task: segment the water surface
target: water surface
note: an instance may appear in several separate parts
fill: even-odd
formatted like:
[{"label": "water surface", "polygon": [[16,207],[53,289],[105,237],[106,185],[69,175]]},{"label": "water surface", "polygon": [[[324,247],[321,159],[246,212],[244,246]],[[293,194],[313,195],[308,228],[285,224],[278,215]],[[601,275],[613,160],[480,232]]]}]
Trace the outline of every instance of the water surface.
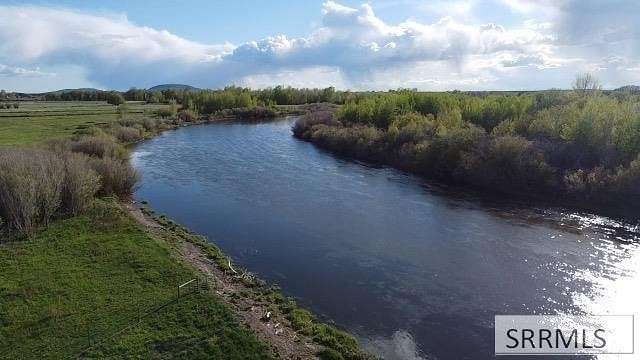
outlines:
[{"label": "water surface", "polygon": [[639,312],[640,250],[636,242],[640,236],[637,226],[593,215],[480,199],[437,187],[393,169],[372,167],[338,158],[290,136],[293,118],[261,124],[222,124],[193,126],[170,131],[135,148],[134,163],[144,176],[135,198],[149,201],[155,210],[208,237],[239,263],[266,280],[280,285],[286,294],[298,298],[302,304],[355,334],[367,348],[389,359],[481,359],[493,357],[493,315],[498,314],[552,314],[559,313],[626,314]]}]

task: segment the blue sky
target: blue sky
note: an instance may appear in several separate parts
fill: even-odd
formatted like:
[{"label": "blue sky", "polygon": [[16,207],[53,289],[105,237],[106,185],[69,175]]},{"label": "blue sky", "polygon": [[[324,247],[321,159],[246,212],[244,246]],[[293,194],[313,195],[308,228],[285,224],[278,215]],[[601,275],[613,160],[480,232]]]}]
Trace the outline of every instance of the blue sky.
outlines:
[{"label": "blue sky", "polygon": [[159,83],[176,82],[214,88],[232,84],[262,88],[279,84],[298,86],[334,86],[347,89],[383,89],[405,87],[429,90],[474,89],[542,89],[554,87],[569,87],[577,72],[592,72],[609,88],[640,81],[639,44],[640,32],[635,24],[640,20],[640,8],[634,0],[458,0],[296,1],[235,1],[34,1],[30,2],[0,1],[0,88],[21,91],[41,91],[71,87],[127,88],[152,86]]},{"label": "blue sky", "polygon": [[[74,1],[32,1],[27,4],[51,7],[75,9],[98,13],[116,13],[125,14],[132,22],[158,29],[165,29],[184,38],[205,43],[221,43],[227,41],[234,43],[241,43],[279,34],[286,34],[293,37],[299,37],[309,33],[321,20],[320,10],[324,1],[276,0],[265,1],[247,0],[223,1],[208,1],[204,0],[192,1],[173,1],[162,0],[150,3],[146,1]],[[438,16],[424,10],[416,10],[420,4],[429,1],[403,0],[381,0],[367,2],[378,11],[378,16],[388,22],[398,23],[410,18],[428,22],[437,20]],[[489,21],[505,23],[509,22],[518,15],[498,1],[490,7],[478,8]],[[357,7],[365,2],[349,0],[339,2],[345,6]],[[24,5],[25,1],[0,1],[9,5]]]}]

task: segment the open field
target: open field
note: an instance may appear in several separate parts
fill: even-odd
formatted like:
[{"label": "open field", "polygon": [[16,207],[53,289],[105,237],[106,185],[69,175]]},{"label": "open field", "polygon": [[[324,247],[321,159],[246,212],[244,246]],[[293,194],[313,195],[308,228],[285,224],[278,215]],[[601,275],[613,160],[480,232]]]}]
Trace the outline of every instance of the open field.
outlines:
[{"label": "open field", "polygon": [[1,358],[74,358],[90,344],[107,341],[88,352],[88,356],[105,357],[174,357],[187,354],[192,358],[203,358],[207,356],[244,359],[269,357],[265,346],[235,321],[230,310],[210,296],[203,294],[189,295],[144,319],[141,324],[109,341],[108,337],[129,324],[147,311],[174,299],[176,295],[176,285],[193,278],[194,273],[171,256],[169,245],[152,238],[131,219],[114,200],[100,200],[90,214],[56,222],[29,241],[0,245],[0,340]]},{"label": "open field", "polygon": [[[118,108],[105,102],[21,102],[19,109],[0,109],[0,146],[9,145],[30,145],[50,139],[68,136],[79,130],[95,125],[107,123],[118,119]],[[130,102],[128,106],[128,116],[141,116],[145,114],[150,114],[154,111],[168,105],[148,104],[137,102]]]}]

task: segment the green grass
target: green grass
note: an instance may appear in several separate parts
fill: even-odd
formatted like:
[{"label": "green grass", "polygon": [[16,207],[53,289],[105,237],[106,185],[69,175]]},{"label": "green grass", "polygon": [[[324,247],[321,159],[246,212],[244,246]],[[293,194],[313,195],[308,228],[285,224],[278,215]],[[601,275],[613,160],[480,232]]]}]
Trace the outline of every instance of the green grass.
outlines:
[{"label": "green grass", "polygon": [[[36,144],[51,139],[68,137],[77,131],[87,127],[110,122],[118,119],[117,107],[110,105],[105,102],[23,102],[18,109],[0,109],[0,146],[19,146]],[[152,112],[167,105],[148,104],[132,102],[129,106],[130,117]]]},{"label": "green grass", "polygon": [[[176,285],[194,277],[194,273],[172,257],[170,247],[152,238],[125,213],[114,200],[100,200],[88,215],[57,221],[31,239],[0,246],[0,358],[59,358],[76,356],[91,343],[103,341],[147,311],[174,299],[176,294]],[[154,315],[144,319],[141,324],[98,346],[87,353],[87,357],[144,358],[210,358],[253,359],[270,357],[267,347],[234,320],[230,309],[209,295],[193,294],[176,303],[172,303]]]},{"label": "green grass", "polygon": [[[0,359],[29,358],[73,358],[82,353],[85,358],[179,358],[272,359],[269,346],[257,340],[253,333],[234,319],[234,312],[213,295],[202,291],[175,301],[177,285],[198,276],[174,257],[176,244],[188,241],[198,245],[223,271],[228,268],[229,260],[217,247],[165,217],[156,218],[166,228],[159,236],[144,232],[115,199],[97,200],[92,211],[86,215],[55,221],[32,238],[4,244],[0,232]],[[22,102],[20,109],[0,109],[0,146],[29,146],[51,139],[68,137],[83,129],[108,123],[118,118],[115,107],[102,102]],[[247,295],[285,315],[299,333],[312,337],[317,343],[327,347],[319,355],[324,359],[368,359],[352,336],[320,323],[308,312],[299,308],[292,299],[285,299],[280,292],[261,286],[261,280],[246,279],[251,290]],[[141,103],[129,103],[131,117],[150,112],[167,105],[148,105]],[[141,315],[164,304],[159,311],[138,321]]]}]

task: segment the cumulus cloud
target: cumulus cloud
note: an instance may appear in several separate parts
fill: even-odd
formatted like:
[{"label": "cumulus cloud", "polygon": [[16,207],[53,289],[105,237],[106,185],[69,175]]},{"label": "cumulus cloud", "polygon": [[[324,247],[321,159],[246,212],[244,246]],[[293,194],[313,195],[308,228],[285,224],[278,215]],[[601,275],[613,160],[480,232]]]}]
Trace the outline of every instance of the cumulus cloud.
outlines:
[{"label": "cumulus cloud", "polygon": [[462,24],[447,16],[432,24],[423,24],[413,21],[407,21],[395,26],[388,25],[377,17],[370,5],[365,4],[358,9],[351,8],[329,1],[323,7],[323,25],[307,38],[289,39],[284,35],[242,45],[235,49],[228,58],[238,62],[247,61],[253,62],[257,66],[281,67],[292,66],[337,66],[347,73],[360,73],[364,70],[376,70],[380,67],[403,65],[429,61],[450,61],[459,64],[472,55],[492,55],[504,52],[516,54],[541,53],[549,52],[545,45],[550,42],[551,38],[529,29],[506,30],[502,26],[491,24],[476,26]]},{"label": "cumulus cloud", "polygon": [[40,71],[40,68],[27,69],[27,68],[8,66],[0,63],[0,76],[15,77],[39,77],[55,75],[56,74]]},{"label": "cumulus cloud", "polygon": [[5,6],[0,8],[0,50],[2,55],[10,55],[21,61],[44,61],[74,54],[78,55],[76,62],[85,57],[111,64],[117,64],[125,62],[144,63],[161,60],[170,60],[188,63],[213,61],[219,58],[224,51],[225,46],[211,46],[185,40],[164,30],[157,30],[132,24],[123,16],[118,17],[105,15],[101,16],[63,9],[27,6]]},{"label": "cumulus cloud", "polygon": [[[0,65],[0,74],[11,75],[9,69],[33,69],[69,65],[83,67],[88,81],[108,87],[148,86],[163,82],[182,82],[205,87],[219,87],[230,83],[265,86],[283,83],[299,86],[336,86],[346,88],[418,87],[423,88],[497,88],[514,82],[510,78],[524,71],[544,73],[568,64],[594,65],[593,54],[575,52],[575,44],[610,44],[612,38],[617,41],[634,41],[637,48],[638,29],[633,26],[638,14],[631,1],[614,0],[629,5],[623,19],[612,24],[596,18],[598,1],[594,0],[499,0],[516,12],[524,14],[529,19],[518,26],[504,26],[499,24],[468,21],[481,0],[463,0],[440,10],[442,18],[429,24],[412,20],[391,24],[383,21],[369,4],[351,8],[329,0],[322,5],[320,24],[306,36],[294,38],[278,35],[237,45],[227,44],[211,45],[190,41],[168,32],[134,24],[123,15],[91,14],[68,9],[30,6],[0,6]],[[544,83],[552,77],[537,76],[538,82],[521,82],[519,88],[559,86],[554,82]],[[581,16],[593,25],[586,37],[580,22]],[[618,11],[608,6],[601,6],[612,12]],[[616,54],[626,59],[630,54]]]}]

